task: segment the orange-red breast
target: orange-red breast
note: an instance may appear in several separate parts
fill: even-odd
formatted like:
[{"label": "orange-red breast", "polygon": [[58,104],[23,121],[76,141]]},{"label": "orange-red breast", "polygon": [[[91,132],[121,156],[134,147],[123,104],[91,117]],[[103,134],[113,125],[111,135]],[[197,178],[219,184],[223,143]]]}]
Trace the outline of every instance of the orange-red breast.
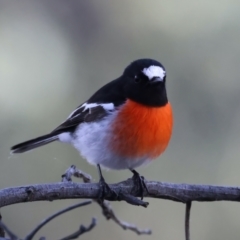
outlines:
[{"label": "orange-red breast", "polygon": [[100,166],[111,169],[129,169],[136,174],[135,168],[151,161],[163,153],[169,143],[172,131],[173,119],[171,106],[168,100],[166,90],[166,73],[165,69],[161,63],[155,60],[149,59],[141,59],[133,62],[126,68],[121,76],[115,80],[111,81],[100,89],[84,103],[74,110],[66,120],[49,134],[12,146],[12,153],[21,153],[57,140],[63,142],[71,143],[89,163]]}]

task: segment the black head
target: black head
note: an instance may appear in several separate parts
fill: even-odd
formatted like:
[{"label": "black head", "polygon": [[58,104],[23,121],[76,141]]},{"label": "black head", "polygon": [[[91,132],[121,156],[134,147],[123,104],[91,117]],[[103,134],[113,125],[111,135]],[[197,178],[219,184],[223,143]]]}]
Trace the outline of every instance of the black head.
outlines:
[{"label": "black head", "polygon": [[141,59],[133,62],[126,68],[121,78],[124,82],[124,90],[126,97],[134,101],[145,105],[152,106],[162,106],[166,105],[168,101],[166,91],[165,85],[166,79],[166,72],[164,66],[159,62],[155,60],[149,59]]}]

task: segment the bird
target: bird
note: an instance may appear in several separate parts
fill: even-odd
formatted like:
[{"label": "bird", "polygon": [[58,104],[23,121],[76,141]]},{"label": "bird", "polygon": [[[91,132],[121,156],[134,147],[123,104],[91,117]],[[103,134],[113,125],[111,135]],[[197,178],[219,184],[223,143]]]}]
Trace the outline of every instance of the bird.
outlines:
[{"label": "bird", "polygon": [[101,197],[109,187],[102,175],[101,167],[108,169],[123,170],[128,169],[133,173],[133,177],[138,183],[142,195],[145,187],[147,191],[144,179],[135,169],[136,168],[149,163],[160,156],[164,152],[168,145],[171,138],[173,126],[173,117],[172,108],[167,96],[166,85],[166,71],[163,65],[159,62],[153,59],[144,58],[136,60],[130,63],[119,77],[103,86],[97,91],[86,101],[79,106],[69,115],[65,121],[48,134],[14,145],[11,149],[11,154],[22,153],[55,141],[70,143],[74,148],[78,150],[81,156],[86,159],[89,163],[97,166],[100,178],[99,183],[101,187]]}]

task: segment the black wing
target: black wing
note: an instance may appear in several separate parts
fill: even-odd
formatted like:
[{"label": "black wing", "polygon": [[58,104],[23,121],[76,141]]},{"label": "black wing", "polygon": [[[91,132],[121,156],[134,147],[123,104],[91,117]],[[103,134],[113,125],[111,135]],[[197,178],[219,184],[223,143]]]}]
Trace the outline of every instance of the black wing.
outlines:
[{"label": "black wing", "polygon": [[[117,107],[121,105],[126,101],[126,97],[124,95],[123,85],[122,78],[117,79],[112,81],[107,84],[101,88],[94,94],[90,98],[87,102],[79,106],[67,119],[67,120],[55,129],[54,129],[52,133],[60,133],[68,131],[69,132],[73,132],[80,123],[84,122],[88,122],[97,121],[103,118],[109,114]],[[109,110],[109,108],[104,108],[105,106],[111,104],[113,105],[113,109]],[[88,108],[85,106],[89,106]]]},{"label": "black wing", "polygon": [[[58,139],[58,135],[64,132],[72,132],[75,130],[77,126],[83,122],[88,122],[97,121],[103,118],[112,112],[104,108],[104,105],[96,104],[83,104],[76,109],[67,119],[67,120],[60,125],[50,133],[24,142],[16,145],[11,148],[13,154],[14,153],[20,153],[25,152],[38,147],[45,145]],[[85,106],[87,105],[88,107]]]},{"label": "black wing", "polygon": [[57,133],[59,134],[63,132],[73,132],[79,124],[83,123],[84,122],[89,122],[98,121],[100,120],[112,112],[113,111],[107,110],[103,107],[104,106],[99,105],[89,108],[84,107],[86,106],[80,105],[67,119],[66,121],[65,121],[51,132],[53,133]]}]

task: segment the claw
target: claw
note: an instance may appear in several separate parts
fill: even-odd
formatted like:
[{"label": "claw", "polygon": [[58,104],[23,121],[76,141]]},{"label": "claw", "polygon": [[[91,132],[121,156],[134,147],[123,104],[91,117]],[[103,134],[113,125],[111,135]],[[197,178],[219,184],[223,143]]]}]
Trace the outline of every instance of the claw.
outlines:
[{"label": "claw", "polygon": [[114,199],[118,197],[117,193],[109,187],[109,186],[106,182],[102,174],[101,168],[99,164],[97,164],[99,175],[100,176],[99,183],[100,191],[98,195],[98,200],[101,204],[104,200],[106,195],[111,195],[112,197],[110,198],[114,198]]},{"label": "claw", "polygon": [[146,190],[146,191],[149,195],[149,192],[144,180],[144,178],[145,177],[141,176],[140,175],[136,170],[132,169],[129,170],[133,173],[133,177],[132,178],[135,184],[139,190],[141,197],[141,201],[143,198],[144,190]]}]

